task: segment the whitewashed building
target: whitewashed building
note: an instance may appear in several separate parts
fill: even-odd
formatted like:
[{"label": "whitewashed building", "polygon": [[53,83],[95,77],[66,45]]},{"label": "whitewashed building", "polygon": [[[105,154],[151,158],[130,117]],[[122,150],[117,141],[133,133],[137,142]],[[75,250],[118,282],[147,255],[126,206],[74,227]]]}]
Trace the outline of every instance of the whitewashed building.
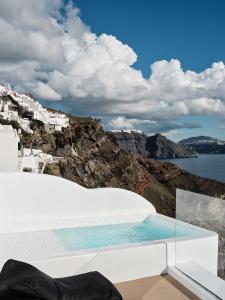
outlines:
[{"label": "whitewashed building", "polygon": [[[65,114],[56,112],[52,112],[47,109],[42,107],[40,103],[31,98],[31,96],[25,94],[21,94],[11,90],[10,85],[6,83],[5,87],[0,85],[0,96],[9,96],[26,112],[31,113],[32,119],[40,121],[43,123],[46,130],[57,131],[61,131],[65,128],[69,126],[69,118]],[[14,120],[18,122],[23,129],[27,132],[32,133],[32,131],[30,128],[30,120],[27,118],[23,118],[19,116],[18,112],[10,108],[10,103],[5,102],[0,98],[0,115],[3,119],[7,119],[11,121]]]},{"label": "whitewashed building", "polygon": [[16,130],[14,130],[12,126],[8,125],[4,126],[0,124],[0,172],[17,172],[18,170],[18,146],[19,138],[17,134]]},{"label": "whitewashed building", "polygon": [[53,156],[49,154],[45,153],[40,149],[22,148],[19,152],[18,162],[19,166],[19,171],[21,172],[25,171],[33,173],[43,173],[43,171],[47,163],[49,163],[53,161]]},{"label": "whitewashed building", "polygon": [[19,137],[16,130],[10,125],[0,125],[0,172],[25,172],[23,171],[34,173],[43,173],[45,167],[47,163],[49,163],[57,161],[57,158],[55,158],[51,155],[43,152],[41,149],[37,149],[23,148],[20,150],[18,150]]}]

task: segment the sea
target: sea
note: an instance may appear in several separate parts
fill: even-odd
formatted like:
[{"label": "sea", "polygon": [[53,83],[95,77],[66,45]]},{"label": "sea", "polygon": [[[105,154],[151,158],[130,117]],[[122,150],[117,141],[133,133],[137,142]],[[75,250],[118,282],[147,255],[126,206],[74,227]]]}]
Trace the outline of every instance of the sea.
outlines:
[{"label": "sea", "polygon": [[225,154],[198,154],[197,158],[172,159],[167,160],[165,160],[172,163],[185,170],[197,175],[204,177],[213,179],[225,183]]}]

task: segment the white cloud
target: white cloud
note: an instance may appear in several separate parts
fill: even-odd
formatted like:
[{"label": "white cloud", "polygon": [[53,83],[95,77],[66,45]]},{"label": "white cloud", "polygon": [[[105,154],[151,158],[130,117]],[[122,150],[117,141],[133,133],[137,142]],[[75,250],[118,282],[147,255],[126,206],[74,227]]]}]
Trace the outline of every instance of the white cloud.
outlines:
[{"label": "white cloud", "polygon": [[136,128],[140,126],[141,125],[157,124],[156,123],[155,121],[146,120],[132,119],[128,119],[122,116],[116,118],[111,120],[109,123],[110,126],[115,129],[131,129],[131,130]]},{"label": "white cloud", "polygon": [[177,136],[178,132],[178,130],[176,129],[168,131],[165,132],[162,132],[162,135],[166,136],[168,139],[172,139]]},{"label": "white cloud", "polygon": [[128,118],[121,116],[119,116],[109,121],[109,128],[112,130],[133,130],[137,129],[144,132],[148,133],[149,135],[152,134],[160,132],[168,136],[171,135],[171,136],[176,134],[178,129],[184,129],[182,128],[192,129],[201,128],[201,127],[198,123],[192,122],[177,122],[172,120],[168,121],[163,120],[157,121],[147,120],[143,120],[132,118]]},{"label": "white cloud", "polygon": [[191,114],[198,115],[202,114],[211,115],[225,116],[225,65],[221,62],[215,63],[209,68],[200,73],[189,71],[184,72],[179,61],[174,59],[170,61],[159,61],[152,64],[150,77],[146,80],[140,72],[132,67],[137,59],[136,53],[128,45],[124,44],[115,37],[104,33],[99,36],[92,32],[88,26],[82,22],[79,16],[79,10],[70,3],[66,7],[63,0],[0,0],[0,79],[4,81],[10,81],[17,89],[26,91],[42,99],[51,100],[62,100],[64,104],[73,108],[74,112],[78,111],[87,114],[97,114],[101,116],[112,116],[111,127],[115,129],[123,128],[164,129],[168,126],[172,131],[178,128],[186,128],[188,125],[178,123],[174,121],[179,116]]},{"label": "white cloud", "polygon": [[49,85],[42,82],[39,82],[33,89],[34,93],[39,95],[40,97],[44,99],[44,98],[48,100],[61,100],[61,95],[54,91]]}]

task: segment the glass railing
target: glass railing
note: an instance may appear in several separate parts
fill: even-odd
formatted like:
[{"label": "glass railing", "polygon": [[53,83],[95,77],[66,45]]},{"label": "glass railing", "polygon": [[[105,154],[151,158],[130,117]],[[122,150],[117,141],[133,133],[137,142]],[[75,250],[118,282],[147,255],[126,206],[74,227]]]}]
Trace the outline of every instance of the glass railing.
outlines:
[{"label": "glass railing", "polygon": [[[176,268],[214,294],[221,299],[225,299],[225,216],[225,200],[214,197],[211,197],[178,189],[176,197],[176,231],[175,254],[175,264]],[[181,238],[179,234],[181,225],[182,227],[185,222],[190,229],[185,238]]]}]

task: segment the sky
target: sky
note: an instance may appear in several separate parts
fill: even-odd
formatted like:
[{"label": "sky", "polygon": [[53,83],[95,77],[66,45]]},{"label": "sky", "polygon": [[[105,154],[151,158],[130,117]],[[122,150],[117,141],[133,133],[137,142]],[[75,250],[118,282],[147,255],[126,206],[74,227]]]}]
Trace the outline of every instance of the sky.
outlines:
[{"label": "sky", "polygon": [[225,22],[225,1],[221,0],[210,1],[176,0],[78,0],[71,1],[54,0],[0,0],[0,82],[9,82],[16,90],[33,94],[43,104],[69,112],[101,118],[104,128],[108,130],[140,130],[150,135],[159,132],[176,141],[190,136],[207,135],[225,139],[225,38],[224,34]]}]

